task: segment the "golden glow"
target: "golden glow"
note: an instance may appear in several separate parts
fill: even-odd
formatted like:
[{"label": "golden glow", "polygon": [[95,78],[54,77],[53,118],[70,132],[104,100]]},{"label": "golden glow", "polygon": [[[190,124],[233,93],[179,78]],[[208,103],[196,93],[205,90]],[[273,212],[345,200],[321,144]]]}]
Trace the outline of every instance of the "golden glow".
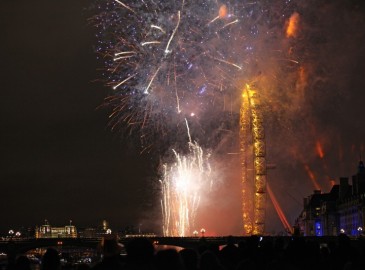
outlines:
[{"label": "golden glow", "polygon": [[[240,112],[240,149],[241,157],[242,179],[241,177],[243,201],[242,202],[243,223],[244,235],[257,234],[263,234],[264,232],[265,209],[266,199],[266,168],[264,132],[262,117],[259,107],[256,91],[252,90],[250,86],[247,83],[242,95],[243,99]],[[248,170],[251,163],[253,166],[253,173],[249,175]],[[253,147],[253,154],[252,151],[250,145]]]},{"label": "golden glow", "polygon": [[299,25],[299,21],[300,17],[298,13],[296,12],[294,12],[289,19],[288,24],[287,22],[286,35],[289,39],[289,37],[294,37],[294,39],[297,35]]}]

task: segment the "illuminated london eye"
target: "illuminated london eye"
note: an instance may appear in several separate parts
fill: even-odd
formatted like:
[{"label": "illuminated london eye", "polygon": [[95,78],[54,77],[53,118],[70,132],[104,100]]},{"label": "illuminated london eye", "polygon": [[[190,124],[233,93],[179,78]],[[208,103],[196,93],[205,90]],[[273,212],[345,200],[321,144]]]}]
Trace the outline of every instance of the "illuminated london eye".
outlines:
[{"label": "illuminated london eye", "polygon": [[242,173],[241,179],[242,185],[242,204],[243,226],[243,231],[244,235],[263,234],[265,225],[266,184],[266,165],[265,136],[263,122],[263,117],[260,108],[260,104],[257,96],[257,92],[247,84],[242,93],[242,102],[240,112],[240,157]]}]

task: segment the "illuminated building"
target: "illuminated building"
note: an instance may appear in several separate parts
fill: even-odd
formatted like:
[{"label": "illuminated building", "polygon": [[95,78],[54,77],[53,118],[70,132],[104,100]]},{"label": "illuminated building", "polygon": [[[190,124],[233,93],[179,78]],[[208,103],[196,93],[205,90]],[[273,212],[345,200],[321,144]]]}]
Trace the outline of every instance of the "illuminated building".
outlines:
[{"label": "illuminated building", "polygon": [[38,238],[77,238],[77,230],[75,226],[71,224],[70,220],[70,224],[62,227],[55,227],[51,226],[47,220],[45,220],[45,224],[40,226],[41,227],[36,227],[35,233],[35,237]]},{"label": "illuminated building", "polygon": [[365,222],[365,170],[363,162],[360,160],[357,173],[352,178],[352,185],[349,184],[349,179],[341,176],[339,185],[334,185],[329,193],[322,193],[318,191],[304,199],[304,207],[300,215],[295,222],[295,227],[299,233],[305,236],[312,236],[337,235],[343,233],[353,236],[358,236],[362,234]]},{"label": "illuminated building", "polygon": [[109,223],[105,220],[103,220],[102,223],[102,228],[105,232],[106,231],[109,229]]},{"label": "illuminated building", "polygon": [[333,231],[336,236],[337,234],[337,221],[335,208],[335,204],[337,199],[338,191],[338,185],[332,186],[331,193],[323,193],[319,190],[315,190],[314,193],[303,200],[303,210],[296,222],[296,226],[300,231],[302,235],[307,236],[314,236],[333,235]]}]

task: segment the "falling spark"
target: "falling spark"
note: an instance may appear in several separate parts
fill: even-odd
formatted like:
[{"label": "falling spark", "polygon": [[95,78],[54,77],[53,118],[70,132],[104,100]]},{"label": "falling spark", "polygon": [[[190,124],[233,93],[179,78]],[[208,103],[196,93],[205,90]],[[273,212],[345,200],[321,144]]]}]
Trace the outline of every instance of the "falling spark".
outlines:
[{"label": "falling spark", "polygon": [[152,83],[160,69],[160,67],[159,67],[152,77],[149,83],[144,92],[146,93],[144,94],[148,94],[149,92],[148,91]]},{"label": "falling spark", "polygon": [[122,2],[118,0],[115,0],[115,1],[127,9],[134,13],[136,13],[134,10],[127,5]]},{"label": "falling spark", "polygon": [[235,67],[240,70],[242,69],[242,67],[236,64],[222,59],[214,58],[216,60],[223,63],[234,66]]},{"label": "falling spark", "polygon": [[316,150],[318,155],[322,160],[324,157],[324,152],[321,144],[318,140],[316,143]]},{"label": "falling spark", "polygon": [[123,84],[134,77],[135,76],[137,75],[135,74],[133,75],[132,75],[128,77],[124,80],[113,87],[114,91],[116,89]]},{"label": "falling spark", "polygon": [[151,25],[151,28],[154,28],[159,30],[163,33],[165,34],[166,32],[159,26],[155,25]]},{"label": "falling spark", "polygon": [[141,45],[142,46],[153,44],[159,44],[162,42],[158,41],[149,41],[145,42],[142,42]]},{"label": "falling spark", "polygon": [[239,20],[237,19],[233,21],[229,23],[228,23],[221,28],[223,29],[229,26],[230,25],[234,24],[239,22]]},{"label": "falling spark", "polygon": [[133,51],[122,51],[124,52],[115,53],[114,56],[117,56],[127,54],[134,54],[137,52]]},{"label": "falling spark", "polygon": [[191,138],[190,131],[187,119],[185,117],[185,119],[187,130],[189,141],[190,144],[192,142]]},{"label": "falling spark", "polygon": [[176,26],[172,33],[170,38],[165,49],[165,54],[167,54],[171,52],[169,49],[170,44],[179,26],[180,22],[180,11],[178,11],[178,21]]},{"label": "falling spark", "polygon": [[117,61],[123,59],[127,59],[133,57],[133,55],[128,55],[130,56],[122,56],[112,59],[115,61]]}]

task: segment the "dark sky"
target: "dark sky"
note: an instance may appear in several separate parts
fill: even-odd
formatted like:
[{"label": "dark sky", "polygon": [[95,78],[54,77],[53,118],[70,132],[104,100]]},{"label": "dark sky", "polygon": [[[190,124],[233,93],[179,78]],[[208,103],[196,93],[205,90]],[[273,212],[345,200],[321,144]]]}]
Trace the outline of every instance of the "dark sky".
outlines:
[{"label": "dark sky", "polygon": [[0,44],[1,110],[1,130],[0,155],[1,215],[0,232],[16,227],[42,224],[46,217],[53,225],[64,225],[71,218],[77,226],[95,225],[102,219],[110,220],[112,226],[128,224],[136,225],[140,223],[141,208],[146,209],[146,194],[141,195],[146,177],[146,156],[140,156],[132,151],[127,151],[118,134],[112,133],[107,126],[107,110],[96,109],[102,102],[108,90],[100,83],[91,82],[98,78],[98,65],[93,49],[94,41],[94,28],[88,25],[87,20],[90,15],[87,11],[89,0],[74,1],[70,0],[55,1],[51,0],[21,1],[5,0],[0,3],[1,40]]},{"label": "dark sky", "polygon": [[[0,0],[0,79],[1,87],[0,110],[0,177],[1,193],[0,197],[1,213],[0,232],[5,232],[11,228],[39,225],[47,218],[52,225],[65,225],[70,218],[78,226],[94,226],[103,219],[109,220],[112,227],[117,228],[128,225],[142,225],[147,230],[159,224],[158,213],[159,209],[155,173],[151,164],[157,158],[147,154],[140,155],[137,147],[131,146],[131,141],[122,140],[120,134],[111,131],[108,127],[108,109],[96,109],[110,91],[96,80],[101,76],[98,71],[103,65],[97,62],[93,47],[96,42],[94,37],[95,29],[87,23],[91,15],[88,9],[90,0]],[[304,111],[297,115],[291,112],[290,128],[282,130],[286,136],[269,139],[275,146],[271,148],[270,159],[278,166],[272,177],[277,179],[273,186],[291,222],[300,213],[302,197],[309,195],[314,188],[304,167],[305,163],[313,170],[319,182],[328,189],[328,178],[334,179],[354,173],[360,152],[364,153],[365,131],[364,80],[365,76],[364,41],[364,6],[361,1],[336,0],[326,6],[325,1],[317,7],[317,1],[312,1],[304,16],[308,29],[303,29],[314,36],[305,36],[301,42],[306,45],[313,40],[312,48],[305,48],[310,55],[305,59],[315,59],[318,63],[310,65],[311,90],[305,94],[305,102],[300,102]],[[326,155],[323,159],[317,158],[316,141],[321,142]],[[298,145],[297,149],[284,150],[286,142],[289,146]],[[269,214],[275,219],[274,223],[280,223],[275,215]],[[291,136],[292,142],[284,141]]]}]

